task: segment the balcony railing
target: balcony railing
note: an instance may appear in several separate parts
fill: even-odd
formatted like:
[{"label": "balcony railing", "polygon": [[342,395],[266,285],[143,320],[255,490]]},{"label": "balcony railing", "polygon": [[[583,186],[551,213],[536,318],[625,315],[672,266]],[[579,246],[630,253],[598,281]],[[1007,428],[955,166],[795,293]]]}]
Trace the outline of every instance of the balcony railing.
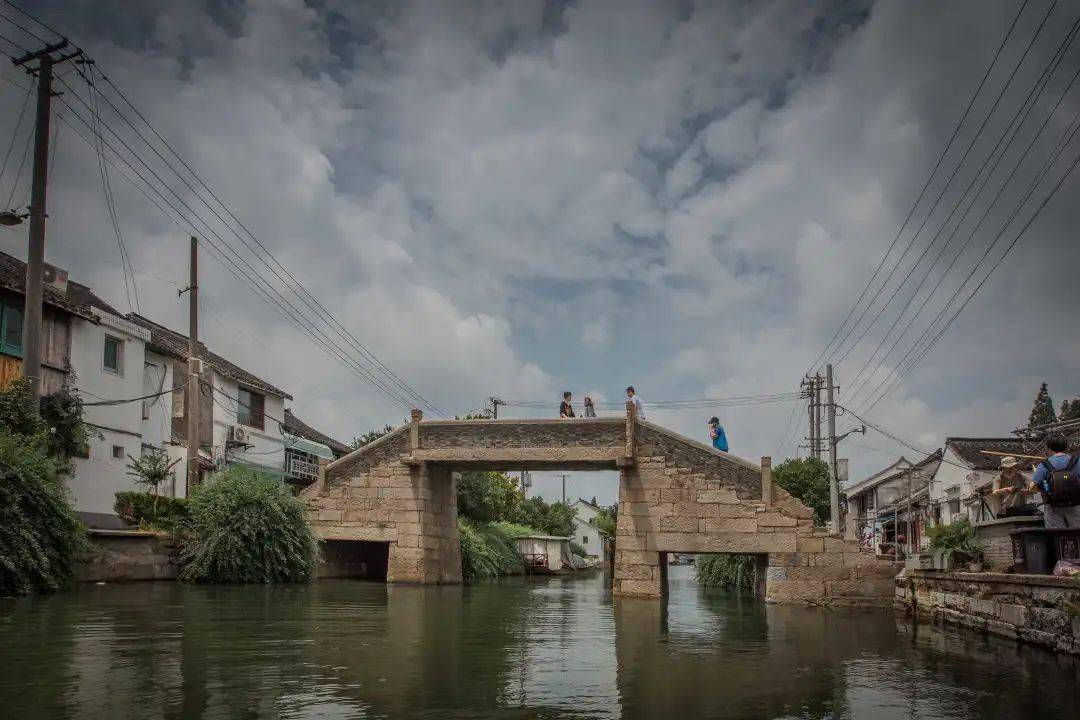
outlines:
[{"label": "balcony railing", "polygon": [[318,479],[318,465],[298,456],[287,454],[286,461],[286,469],[288,474],[293,477],[314,482]]}]

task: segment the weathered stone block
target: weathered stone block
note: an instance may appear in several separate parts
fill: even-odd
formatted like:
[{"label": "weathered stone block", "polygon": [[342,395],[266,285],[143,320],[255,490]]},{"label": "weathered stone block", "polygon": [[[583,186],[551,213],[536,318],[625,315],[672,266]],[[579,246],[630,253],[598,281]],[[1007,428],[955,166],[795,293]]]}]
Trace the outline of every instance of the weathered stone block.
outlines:
[{"label": "weathered stone block", "polygon": [[656,527],[658,531],[665,532],[697,533],[699,520],[695,517],[688,517],[672,516],[670,517],[659,517],[656,521]]},{"label": "weathered stone block", "polygon": [[719,488],[715,489],[701,490],[697,492],[697,503],[716,503],[734,505],[739,503],[739,499],[734,490],[726,488]]},{"label": "weathered stone block", "polygon": [[763,527],[787,527],[794,528],[797,524],[797,520],[779,513],[766,512],[757,515],[757,524]]},{"label": "weathered stone block", "polygon": [[615,594],[625,596],[652,597],[660,597],[661,593],[660,582],[653,580],[620,580],[616,580]]},{"label": "weathered stone block", "polygon": [[813,553],[820,553],[824,551],[824,543],[822,538],[808,537],[798,537],[796,543],[797,550],[800,552]]},{"label": "weathered stone block", "polygon": [[756,520],[751,518],[720,518],[716,519],[705,519],[703,522],[705,532],[724,532],[747,533],[755,533],[758,528]]},{"label": "weathered stone block", "polygon": [[810,581],[776,580],[766,582],[766,599],[773,602],[794,601],[818,601],[825,598],[825,583],[819,580]]},{"label": "weathered stone block", "polygon": [[842,567],[794,567],[788,569],[788,579],[797,580],[845,581],[852,579],[853,569]]}]

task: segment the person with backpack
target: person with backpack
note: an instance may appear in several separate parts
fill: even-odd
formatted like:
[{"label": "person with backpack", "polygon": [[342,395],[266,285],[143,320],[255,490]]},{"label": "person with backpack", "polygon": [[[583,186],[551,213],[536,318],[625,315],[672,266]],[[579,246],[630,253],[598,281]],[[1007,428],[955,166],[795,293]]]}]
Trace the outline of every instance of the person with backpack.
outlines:
[{"label": "person with backpack", "polygon": [[729,452],[729,447],[725,432],[723,427],[720,423],[718,417],[714,416],[708,421],[709,435],[712,446],[716,449],[725,453]]},{"label": "person with backpack", "polygon": [[1068,453],[1068,443],[1065,437],[1059,434],[1053,434],[1046,441],[1047,447],[1051,455],[1035,467],[1033,478],[1033,489],[1040,491],[1044,501],[1043,510],[1045,528],[1052,529],[1075,528],[1080,527],[1080,459],[1077,455]]}]

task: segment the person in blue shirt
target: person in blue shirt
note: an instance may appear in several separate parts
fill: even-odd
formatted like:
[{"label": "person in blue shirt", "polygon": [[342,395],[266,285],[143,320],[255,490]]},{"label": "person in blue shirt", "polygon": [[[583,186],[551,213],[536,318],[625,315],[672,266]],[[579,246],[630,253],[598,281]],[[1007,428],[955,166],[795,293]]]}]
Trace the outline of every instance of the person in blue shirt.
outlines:
[{"label": "person in blue shirt", "polygon": [[[1048,501],[1050,473],[1042,462],[1035,467],[1031,489],[1041,491],[1044,501],[1043,510],[1045,527],[1049,529],[1075,528],[1080,526],[1080,505],[1066,506],[1051,506]],[[1065,437],[1059,434],[1055,434],[1047,438],[1046,445],[1051,454],[1047,459],[1048,463],[1058,470],[1065,469],[1073,457],[1068,452],[1068,443]]]},{"label": "person in blue shirt", "polygon": [[708,422],[710,440],[713,447],[718,450],[725,453],[729,452],[729,447],[725,432],[717,417],[713,416]]}]

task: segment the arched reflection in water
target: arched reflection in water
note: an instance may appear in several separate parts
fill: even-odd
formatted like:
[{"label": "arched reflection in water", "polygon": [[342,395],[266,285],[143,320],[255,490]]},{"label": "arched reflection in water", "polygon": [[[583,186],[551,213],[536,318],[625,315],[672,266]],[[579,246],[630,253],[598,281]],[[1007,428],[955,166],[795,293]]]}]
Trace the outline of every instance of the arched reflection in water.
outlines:
[{"label": "arched reflection in water", "polygon": [[668,602],[612,599],[600,576],[581,579],[517,579],[469,587],[403,587],[353,581],[323,581],[307,587],[193,587],[168,582],[91,587],[51,597],[2,602],[0,606],[0,704],[6,717],[234,718],[239,717],[456,717],[496,718],[661,717],[1070,718],[1080,716],[1076,690],[1077,661],[963,632],[896,621],[891,614],[836,612],[759,604],[754,599],[701,590],[692,581],[692,568],[673,567]]}]

